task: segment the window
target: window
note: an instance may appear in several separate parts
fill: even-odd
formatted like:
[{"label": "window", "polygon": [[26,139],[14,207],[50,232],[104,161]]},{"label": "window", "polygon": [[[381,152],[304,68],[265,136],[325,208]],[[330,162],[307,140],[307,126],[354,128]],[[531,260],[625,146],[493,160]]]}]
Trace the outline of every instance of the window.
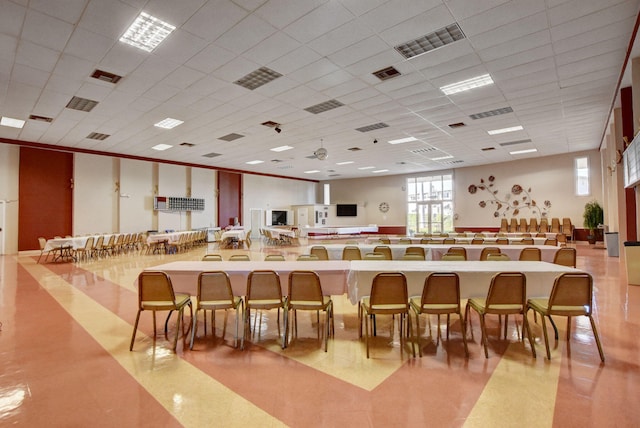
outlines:
[{"label": "window", "polygon": [[589,161],[588,157],[580,157],[575,159],[574,167],[575,179],[575,189],[576,195],[581,196],[586,196],[590,195],[590,182]]},{"label": "window", "polygon": [[409,234],[418,233],[437,233],[453,230],[453,174],[446,174],[421,177],[407,178],[407,230]]}]

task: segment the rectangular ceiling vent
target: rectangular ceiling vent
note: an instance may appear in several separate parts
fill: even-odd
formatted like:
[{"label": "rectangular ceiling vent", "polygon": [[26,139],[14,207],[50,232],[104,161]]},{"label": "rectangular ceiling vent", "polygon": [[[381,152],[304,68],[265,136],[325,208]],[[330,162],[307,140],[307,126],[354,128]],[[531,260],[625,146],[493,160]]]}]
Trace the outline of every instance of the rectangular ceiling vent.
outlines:
[{"label": "rectangular ceiling vent", "polygon": [[266,126],[268,126],[266,127],[274,128],[280,125],[279,123],[272,121],[267,121],[260,124]]},{"label": "rectangular ceiling vent", "polygon": [[[293,166],[289,164],[289,165],[278,166],[277,168],[280,169],[284,170],[288,169],[292,169],[293,167]],[[315,156],[311,157],[314,158],[315,158]]]},{"label": "rectangular ceiling vent", "polygon": [[234,82],[236,84],[250,90],[253,90],[270,82],[282,76],[283,75],[279,73],[266,67],[262,67],[248,74]]},{"label": "rectangular ceiling vent", "polygon": [[470,115],[469,117],[474,120],[486,118],[514,112],[512,111],[514,110],[510,107],[506,107],[498,109],[497,109]]},{"label": "rectangular ceiling vent", "polygon": [[317,157],[314,153],[313,155],[308,156],[304,156],[308,159],[317,159]]},{"label": "rectangular ceiling vent", "polygon": [[350,147],[352,148],[348,148],[347,150],[355,152],[356,151],[361,151],[362,149],[358,147]]},{"label": "rectangular ceiling vent", "polygon": [[304,109],[309,112],[314,114],[318,114],[329,110],[337,108],[344,105],[344,104],[334,99],[328,101],[314,105]]},{"label": "rectangular ceiling vent", "polygon": [[118,82],[122,77],[123,76],[121,76],[101,70],[97,69],[91,74],[91,78],[95,78],[99,80],[114,84]]},{"label": "rectangular ceiling vent", "polygon": [[452,43],[465,38],[465,36],[457,22],[449,25],[414,40],[398,45],[394,47],[402,56],[408,59]]},{"label": "rectangular ceiling vent", "polygon": [[202,155],[203,157],[212,158],[217,157],[222,155],[219,153],[212,152],[207,154]]},{"label": "rectangular ceiling vent", "polygon": [[380,123],[373,124],[366,126],[358,128],[356,128],[356,130],[364,133],[364,132],[368,132],[373,130],[385,128],[389,126],[385,123],[379,122]]},{"label": "rectangular ceiling vent", "polygon": [[104,140],[111,136],[108,134],[99,133],[95,132],[92,132],[85,138],[99,140]]},{"label": "rectangular ceiling vent", "polygon": [[180,146],[189,147],[194,147],[195,145],[194,143],[184,142],[180,143]]},{"label": "rectangular ceiling vent", "polygon": [[412,150],[411,150],[408,152],[415,154],[421,154],[433,152],[438,150],[434,147],[427,147],[418,149]]},{"label": "rectangular ceiling vent", "polygon": [[462,122],[458,122],[458,123],[449,124],[448,126],[453,129],[462,127],[466,126],[466,124]]},{"label": "rectangular ceiling vent", "polygon": [[500,142],[500,146],[508,146],[522,144],[532,142],[532,140],[530,139],[525,139],[523,140],[518,140],[509,142],[501,143]]},{"label": "rectangular ceiling vent", "polygon": [[74,96],[68,103],[65,108],[67,108],[86,112],[90,112],[99,102],[87,99]]},{"label": "rectangular ceiling vent", "polygon": [[284,160],[276,159],[272,159],[271,162],[274,163],[279,163],[284,162]]},{"label": "rectangular ceiling vent", "polygon": [[44,122],[51,123],[53,120],[53,118],[35,115],[30,115],[29,118],[31,120]]},{"label": "rectangular ceiling vent", "polygon": [[452,164],[457,164],[464,163],[464,161],[462,160],[452,160],[450,161],[444,161],[440,163],[445,164],[451,165]]},{"label": "rectangular ceiling vent", "polygon": [[382,81],[390,79],[401,75],[401,73],[396,69],[392,66],[373,72],[372,74],[377,77]]},{"label": "rectangular ceiling vent", "polygon": [[328,177],[337,177],[341,175],[342,174],[329,174]]},{"label": "rectangular ceiling vent", "polygon": [[495,150],[495,147],[486,147],[481,149],[483,151],[490,151]]},{"label": "rectangular ceiling vent", "polygon": [[231,133],[224,136],[217,138],[221,140],[230,142],[244,137],[244,135],[239,134],[235,133]]}]

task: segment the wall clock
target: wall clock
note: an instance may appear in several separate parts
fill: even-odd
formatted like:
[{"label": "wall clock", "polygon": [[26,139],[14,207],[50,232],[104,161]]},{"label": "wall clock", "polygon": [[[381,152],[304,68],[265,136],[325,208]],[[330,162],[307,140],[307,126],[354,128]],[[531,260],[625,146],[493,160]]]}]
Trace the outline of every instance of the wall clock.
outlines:
[{"label": "wall clock", "polygon": [[379,204],[379,210],[383,213],[385,213],[389,211],[389,205],[387,202],[383,202]]}]

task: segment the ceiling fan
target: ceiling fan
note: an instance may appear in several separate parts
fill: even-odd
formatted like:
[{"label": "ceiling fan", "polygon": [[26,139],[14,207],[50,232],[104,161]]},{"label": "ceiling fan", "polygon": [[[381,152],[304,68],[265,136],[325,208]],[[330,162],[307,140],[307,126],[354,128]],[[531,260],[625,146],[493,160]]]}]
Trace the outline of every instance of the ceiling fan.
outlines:
[{"label": "ceiling fan", "polygon": [[328,152],[323,146],[323,141],[321,138],[321,147],[315,150],[314,153],[315,157],[319,160],[325,160],[328,156]]}]

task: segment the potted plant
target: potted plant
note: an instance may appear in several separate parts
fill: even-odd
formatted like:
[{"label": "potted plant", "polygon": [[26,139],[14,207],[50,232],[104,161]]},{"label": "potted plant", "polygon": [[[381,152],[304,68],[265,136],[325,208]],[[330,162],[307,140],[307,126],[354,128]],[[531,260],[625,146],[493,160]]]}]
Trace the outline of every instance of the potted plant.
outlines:
[{"label": "potted plant", "polygon": [[602,224],[604,220],[604,216],[602,208],[598,202],[594,200],[585,204],[583,216],[584,222],[584,226],[589,232],[587,239],[590,244],[595,244],[597,238],[596,233],[598,230],[598,226]]}]

